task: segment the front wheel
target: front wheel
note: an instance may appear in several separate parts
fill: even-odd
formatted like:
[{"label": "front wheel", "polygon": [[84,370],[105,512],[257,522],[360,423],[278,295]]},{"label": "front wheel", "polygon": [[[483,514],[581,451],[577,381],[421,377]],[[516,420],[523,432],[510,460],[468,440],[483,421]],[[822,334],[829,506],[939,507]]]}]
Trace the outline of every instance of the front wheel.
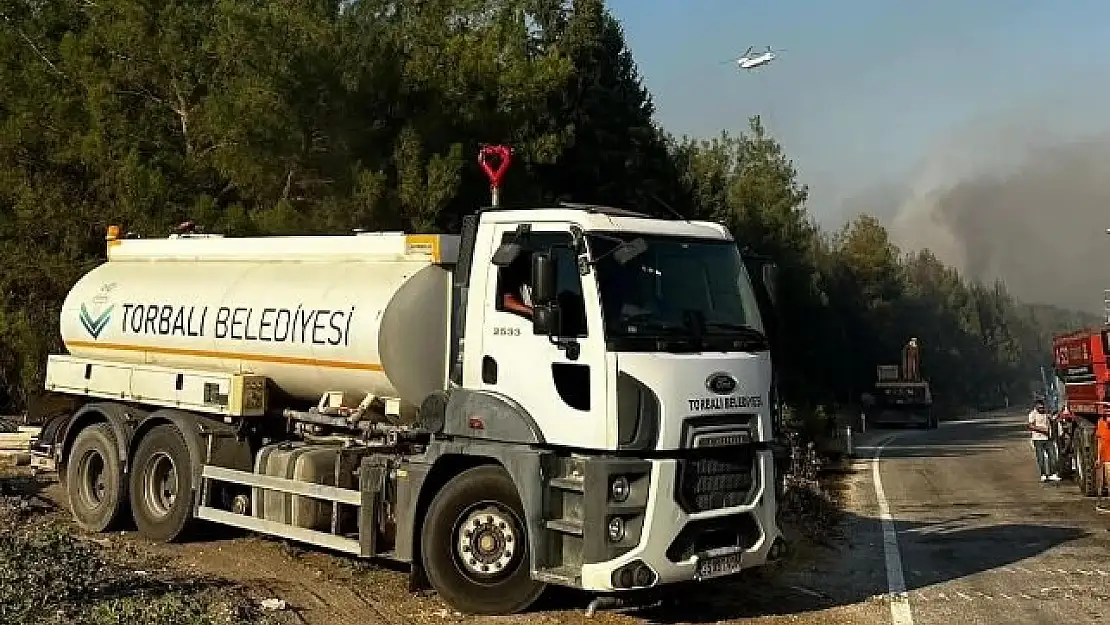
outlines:
[{"label": "front wheel", "polygon": [[434,498],[427,512],[421,535],[421,553],[423,566],[432,585],[447,603],[462,612],[483,615],[503,615],[523,611],[536,602],[546,585],[531,579],[527,531],[522,503],[511,478],[502,467],[486,465],[470,469],[453,478]]},{"label": "front wheel", "polygon": [[152,429],[142,439],[135,454],[130,483],[130,495],[134,520],[141,535],[156,542],[169,542],[179,539],[185,532],[187,523],[190,519],[193,500],[191,460],[188,449],[180,431],[174,425],[161,425]]}]

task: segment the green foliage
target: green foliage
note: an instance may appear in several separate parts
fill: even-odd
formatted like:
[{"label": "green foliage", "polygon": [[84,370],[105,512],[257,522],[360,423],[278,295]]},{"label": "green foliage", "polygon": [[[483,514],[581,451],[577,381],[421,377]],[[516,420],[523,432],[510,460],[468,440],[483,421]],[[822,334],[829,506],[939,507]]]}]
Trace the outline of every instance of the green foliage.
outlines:
[{"label": "green foliage", "polygon": [[754,117],[743,134],[724,134],[711,141],[678,140],[661,131],[619,24],[601,0],[335,0],[262,2],[237,0],[115,0],[110,2],[0,0],[0,331],[0,388],[13,408],[41,388],[46,353],[58,352],[57,315],[69,286],[102,257],[107,224],[155,237],[187,218],[228,235],[346,232],[353,228],[446,231],[457,229],[462,215],[487,202],[489,191],[473,157],[483,143],[510,143],[516,154],[503,199],[524,206],[564,199],[614,204],[660,215],[673,208],[687,216],[719,220],[731,228],[741,244],[775,257],[782,267],[783,385],[797,405],[852,401],[871,379],[877,363],[897,360],[899,347],[912,335],[923,339],[925,372],[936,379],[937,394],[959,404],[1009,390],[1044,357],[1047,333],[1077,319],[1019,305],[999,286],[973,286],[926,254],[903,258],[878,222],[865,216],[834,236],[818,231],[804,207],[808,193],[783,149]]}]

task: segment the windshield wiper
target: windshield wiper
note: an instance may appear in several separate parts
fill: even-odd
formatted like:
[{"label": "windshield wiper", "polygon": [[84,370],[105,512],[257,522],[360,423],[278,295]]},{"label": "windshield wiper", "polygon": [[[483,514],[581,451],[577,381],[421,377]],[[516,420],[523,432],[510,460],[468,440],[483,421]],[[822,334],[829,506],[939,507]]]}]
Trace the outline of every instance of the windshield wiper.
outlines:
[{"label": "windshield wiper", "polygon": [[764,333],[748,325],[728,322],[717,322],[707,321],[704,326],[708,329],[717,329],[724,330],[730,333],[735,333],[758,344],[762,345],[767,343],[767,338]]},{"label": "windshield wiper", "polygon": [[738,332],[755,335],[762,337],[764,334],[758,330],[748,325],[736,323],[727,322],[705,321],[705,328],[714,328]]}]

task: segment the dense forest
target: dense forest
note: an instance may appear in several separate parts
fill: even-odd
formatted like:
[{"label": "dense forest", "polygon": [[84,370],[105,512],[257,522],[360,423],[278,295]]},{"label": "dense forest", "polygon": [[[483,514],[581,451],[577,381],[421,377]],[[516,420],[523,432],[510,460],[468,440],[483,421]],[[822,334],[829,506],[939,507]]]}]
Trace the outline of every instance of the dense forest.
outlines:
[{"label": "dense forest", "polygon": [[346,233],[355,228],[451,232],[464,214],[488,202],[489,188],[474,158],[482,143],[510,143],[516,155],[502,195],[506,203],[528,207],[563,200],[610,204],[654,214],[718,220],[730,227],[741,245],[774,257],[781,266],[783,395],[796,406],[842,405],[856,400],[880,362],[897,362],[900,348],[912,335],[922,342],[922,367],[942,401],[955,407],[1027,399],[1052,331],[1090,321],[1077,314],[1017,303],[1000,284],[972,284],[927,252],[904,254],[893,246],[879,221],[861,215],[839,232],[822,232],[807,211],[807,188],[784,150],[756,118],[736,121],[743,129],[708,140],[673,137],[659,126],[619,23],[600,0],[0,0],[0,385],[10,409],[19,409],[40,390],[46,353],[61,351],[57,312],[70,285],[104,256],[105,226],[120,223],[127,231],[158,237],[186,219],[228,236],[267,233]]}]

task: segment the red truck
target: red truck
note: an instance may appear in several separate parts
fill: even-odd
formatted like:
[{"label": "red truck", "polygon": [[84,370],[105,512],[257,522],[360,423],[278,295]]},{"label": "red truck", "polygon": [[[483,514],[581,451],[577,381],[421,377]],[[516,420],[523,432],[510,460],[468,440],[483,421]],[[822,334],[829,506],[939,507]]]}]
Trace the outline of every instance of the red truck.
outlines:
[{"label": "red truck", "polygon": [[1061,465],[1068,466],[1071,458],[1075,460],[1076,477],[1082,493],[1087,496],[1095,496],[1093,472],[1096,455],[1095,429],[1099,416],[1110,413],[1110,370],[1107,365],[1107,355],[1110,351],[1110,324],[1099,327],[1093,327],[1055,336],[1053,340],[1053,358],[1056,377],[1063,382],[1063,387],[1058,437]]}]

